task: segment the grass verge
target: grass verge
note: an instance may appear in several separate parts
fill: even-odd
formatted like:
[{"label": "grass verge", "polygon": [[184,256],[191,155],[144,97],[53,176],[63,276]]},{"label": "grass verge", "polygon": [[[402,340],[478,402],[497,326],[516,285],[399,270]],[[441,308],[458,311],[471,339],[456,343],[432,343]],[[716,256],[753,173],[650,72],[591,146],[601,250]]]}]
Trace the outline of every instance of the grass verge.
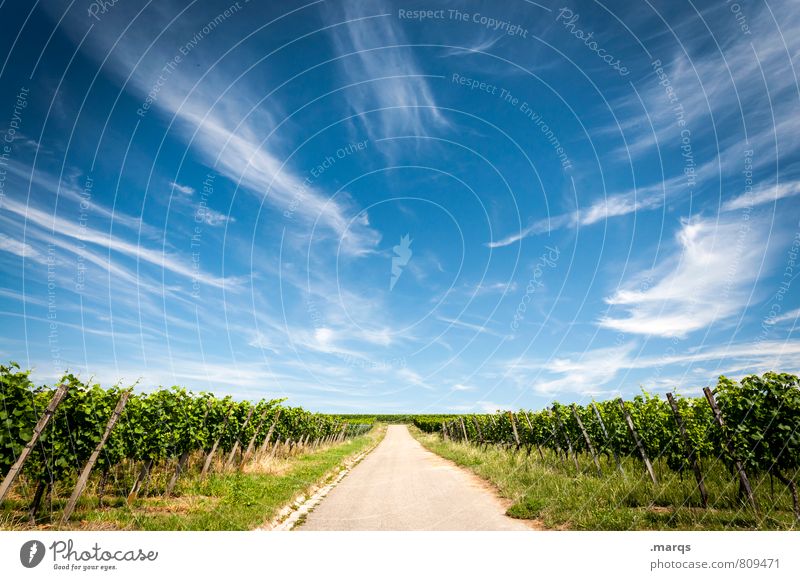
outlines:
[{"label": "grass verge", "polygon": [[645,474],[643,465],[631,458],[623,458],[624,475],[619,473],[613,460],[601,459],[602,476],[597,475],[591,462],[582,457],[579,471],[573,463],[545,450],[543,460],[535,451],[527,458],[525,450],[518,452],[493,446],[484,449],[478,446],[443,440],[437,435],[426,434],[411,426],[409,431],[427,449],[468,469],[497,487],[501,495],[513,502],[507,513],[511,517],[534,520],[549,529],[607,530],[784,530],[800,528],[793,516],[791,498],[783,486],[764,477],[754,480],[754,488],[761,511],[758,516],[737,499],[737,483],[721,463],[703,467],[710,500],[708,510],[701,507],[693,476],[689,473],[681,477],[659,462],[655,464],[659,485],[654,487]]},{"label": "grass verge", "polygon": [[[107,498],[104,507],[99,507],[96,496],[88,496],[82,499],[72,518],[70,529],[120,529],[181,531],[192,530],[247,530],[256,528],[271,520],[280,509],[310,489],[338,473],[340,467],[350,458],[378,444],[385,432],[385,426],[376,425],[370,432],[340,444],[309,451],[298,455],[249,465],[242,471],[223,473],[213,473],[203,478],[194,473],[187,473],[179,483],[175,497],[144,497],[128,503],[121,497]],[[30,529],[21,514],[0,513],[3,529]],[[63,502],[57,501],[51,511],[51,517],[37,525],[36,529],[55,529]]]}]

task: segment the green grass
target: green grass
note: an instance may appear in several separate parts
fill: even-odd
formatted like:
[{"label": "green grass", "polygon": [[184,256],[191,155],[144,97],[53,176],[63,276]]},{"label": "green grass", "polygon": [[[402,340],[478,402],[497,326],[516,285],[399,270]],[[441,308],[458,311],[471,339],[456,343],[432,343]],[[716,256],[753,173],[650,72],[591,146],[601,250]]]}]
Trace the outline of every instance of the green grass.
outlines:
[{"label": "green grass", "polygon": [[518,452],[493,446],[486,448],[443,440],[437,435],[424,434],[411,426],[410,431],[427,449],[470,470],[496,486],[502,496],[514,502],[507,512],[510,517],[536,520],[546,528],[584,530],[767,530],[800,529],[800,523],[793,518],[791,498],[786,488],[776,480],[773,489],[768,477],[754,479],[753,484],[760,509],[759,517],[736,499],[738,485],[722,464],[705,465],[703,471],[709,495],[709,509],[702,509],[694,478],[691,473],[682,476],[672,472],[660,461],[654,462],[659,485],[654,486],[645,473],[643,464],[632,458],[623,458],[624,475],[618,472],[613,459],[601,458],[602,476],[598,476],[589,457],[580,457],[580,471],[576,470],[573,460],[567,461],[546,450],[543,462],[534,448],[529,458],[524,451]]},{"label": "green grass", "polygon": [[[372,431],[343,443],[271,462],[268,474],[251,469],[240,472],[212,474],[204,478],[193,472],[186,473],[178,485],[175,497],[165,498],[158,496],[137,499],[128,504],[123,497],[115,496],[106,498],[105,507],[99,507],[96,496],[88,494],[82,498],[69,526],[74,529],[188,530],[248,530],[267,524],[285,505],[338,472],[340,467],[350,458],[376,445],[385,433],[385,427],[376,426]],[[10,502],[10,507],[0,512],[0,529],[23,529],[28,527],[24,515],[24,504],[20,502]],[[58,520],[65,500],[61,496],[38,523],[39,528],[50,529]],[[164,470],[156,475],[155,488],[161,490],[171,471]]]}]

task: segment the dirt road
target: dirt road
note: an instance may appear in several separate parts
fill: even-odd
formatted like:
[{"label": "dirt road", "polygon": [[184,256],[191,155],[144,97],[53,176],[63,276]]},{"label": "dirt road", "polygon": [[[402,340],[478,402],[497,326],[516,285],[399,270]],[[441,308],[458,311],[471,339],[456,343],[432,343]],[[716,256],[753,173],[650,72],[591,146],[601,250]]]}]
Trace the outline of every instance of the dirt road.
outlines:
[{"label": "dirt road", "polygon": [[300,530],[531,530],[527,525],[504,515],[505,509],[500,501],[478,478],[423,448],[410,434],[404,425],[389,426],[386,436],[377,448],[352,470],[307,517]]}]

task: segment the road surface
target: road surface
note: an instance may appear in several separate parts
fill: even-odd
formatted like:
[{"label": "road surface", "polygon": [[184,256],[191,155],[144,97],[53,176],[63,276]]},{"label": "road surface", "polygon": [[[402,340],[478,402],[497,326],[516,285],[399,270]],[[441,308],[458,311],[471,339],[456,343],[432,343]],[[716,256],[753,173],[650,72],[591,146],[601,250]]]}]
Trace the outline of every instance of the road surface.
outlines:
[{"label": "road surface", "polygon": [[478,477],[426,450],[410,434],[405,425],[391,425],[381,443],[338,484],[307,517],[300,530],[473,530],[531,530],[527,524],[504,515],[505,508],[501,502]]}]

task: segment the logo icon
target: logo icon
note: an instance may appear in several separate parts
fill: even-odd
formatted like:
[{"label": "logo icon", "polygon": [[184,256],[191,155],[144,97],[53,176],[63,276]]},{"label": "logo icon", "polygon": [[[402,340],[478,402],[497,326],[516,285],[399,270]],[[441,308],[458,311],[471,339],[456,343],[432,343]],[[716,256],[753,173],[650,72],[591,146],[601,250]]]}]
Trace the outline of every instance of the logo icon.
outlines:
[{"label": "logo icon", "polygon": [[30,540],[23,544],[20,550],[20,560],[23,566],[27,568],[33,568],[39,565],[45,556],[45,547],[43,543],[37,540]]},{"label": "logo icon", "polygon": [[392,291],[403,271],[403,267],[407,265],[412,255],[412,251],[410,247],[413,240],[411,240],[409,234],[401,237],[399,244],[393,247],[393,251],[397,255],[392,257],[391,266],[391,270],[390,291]]}]

